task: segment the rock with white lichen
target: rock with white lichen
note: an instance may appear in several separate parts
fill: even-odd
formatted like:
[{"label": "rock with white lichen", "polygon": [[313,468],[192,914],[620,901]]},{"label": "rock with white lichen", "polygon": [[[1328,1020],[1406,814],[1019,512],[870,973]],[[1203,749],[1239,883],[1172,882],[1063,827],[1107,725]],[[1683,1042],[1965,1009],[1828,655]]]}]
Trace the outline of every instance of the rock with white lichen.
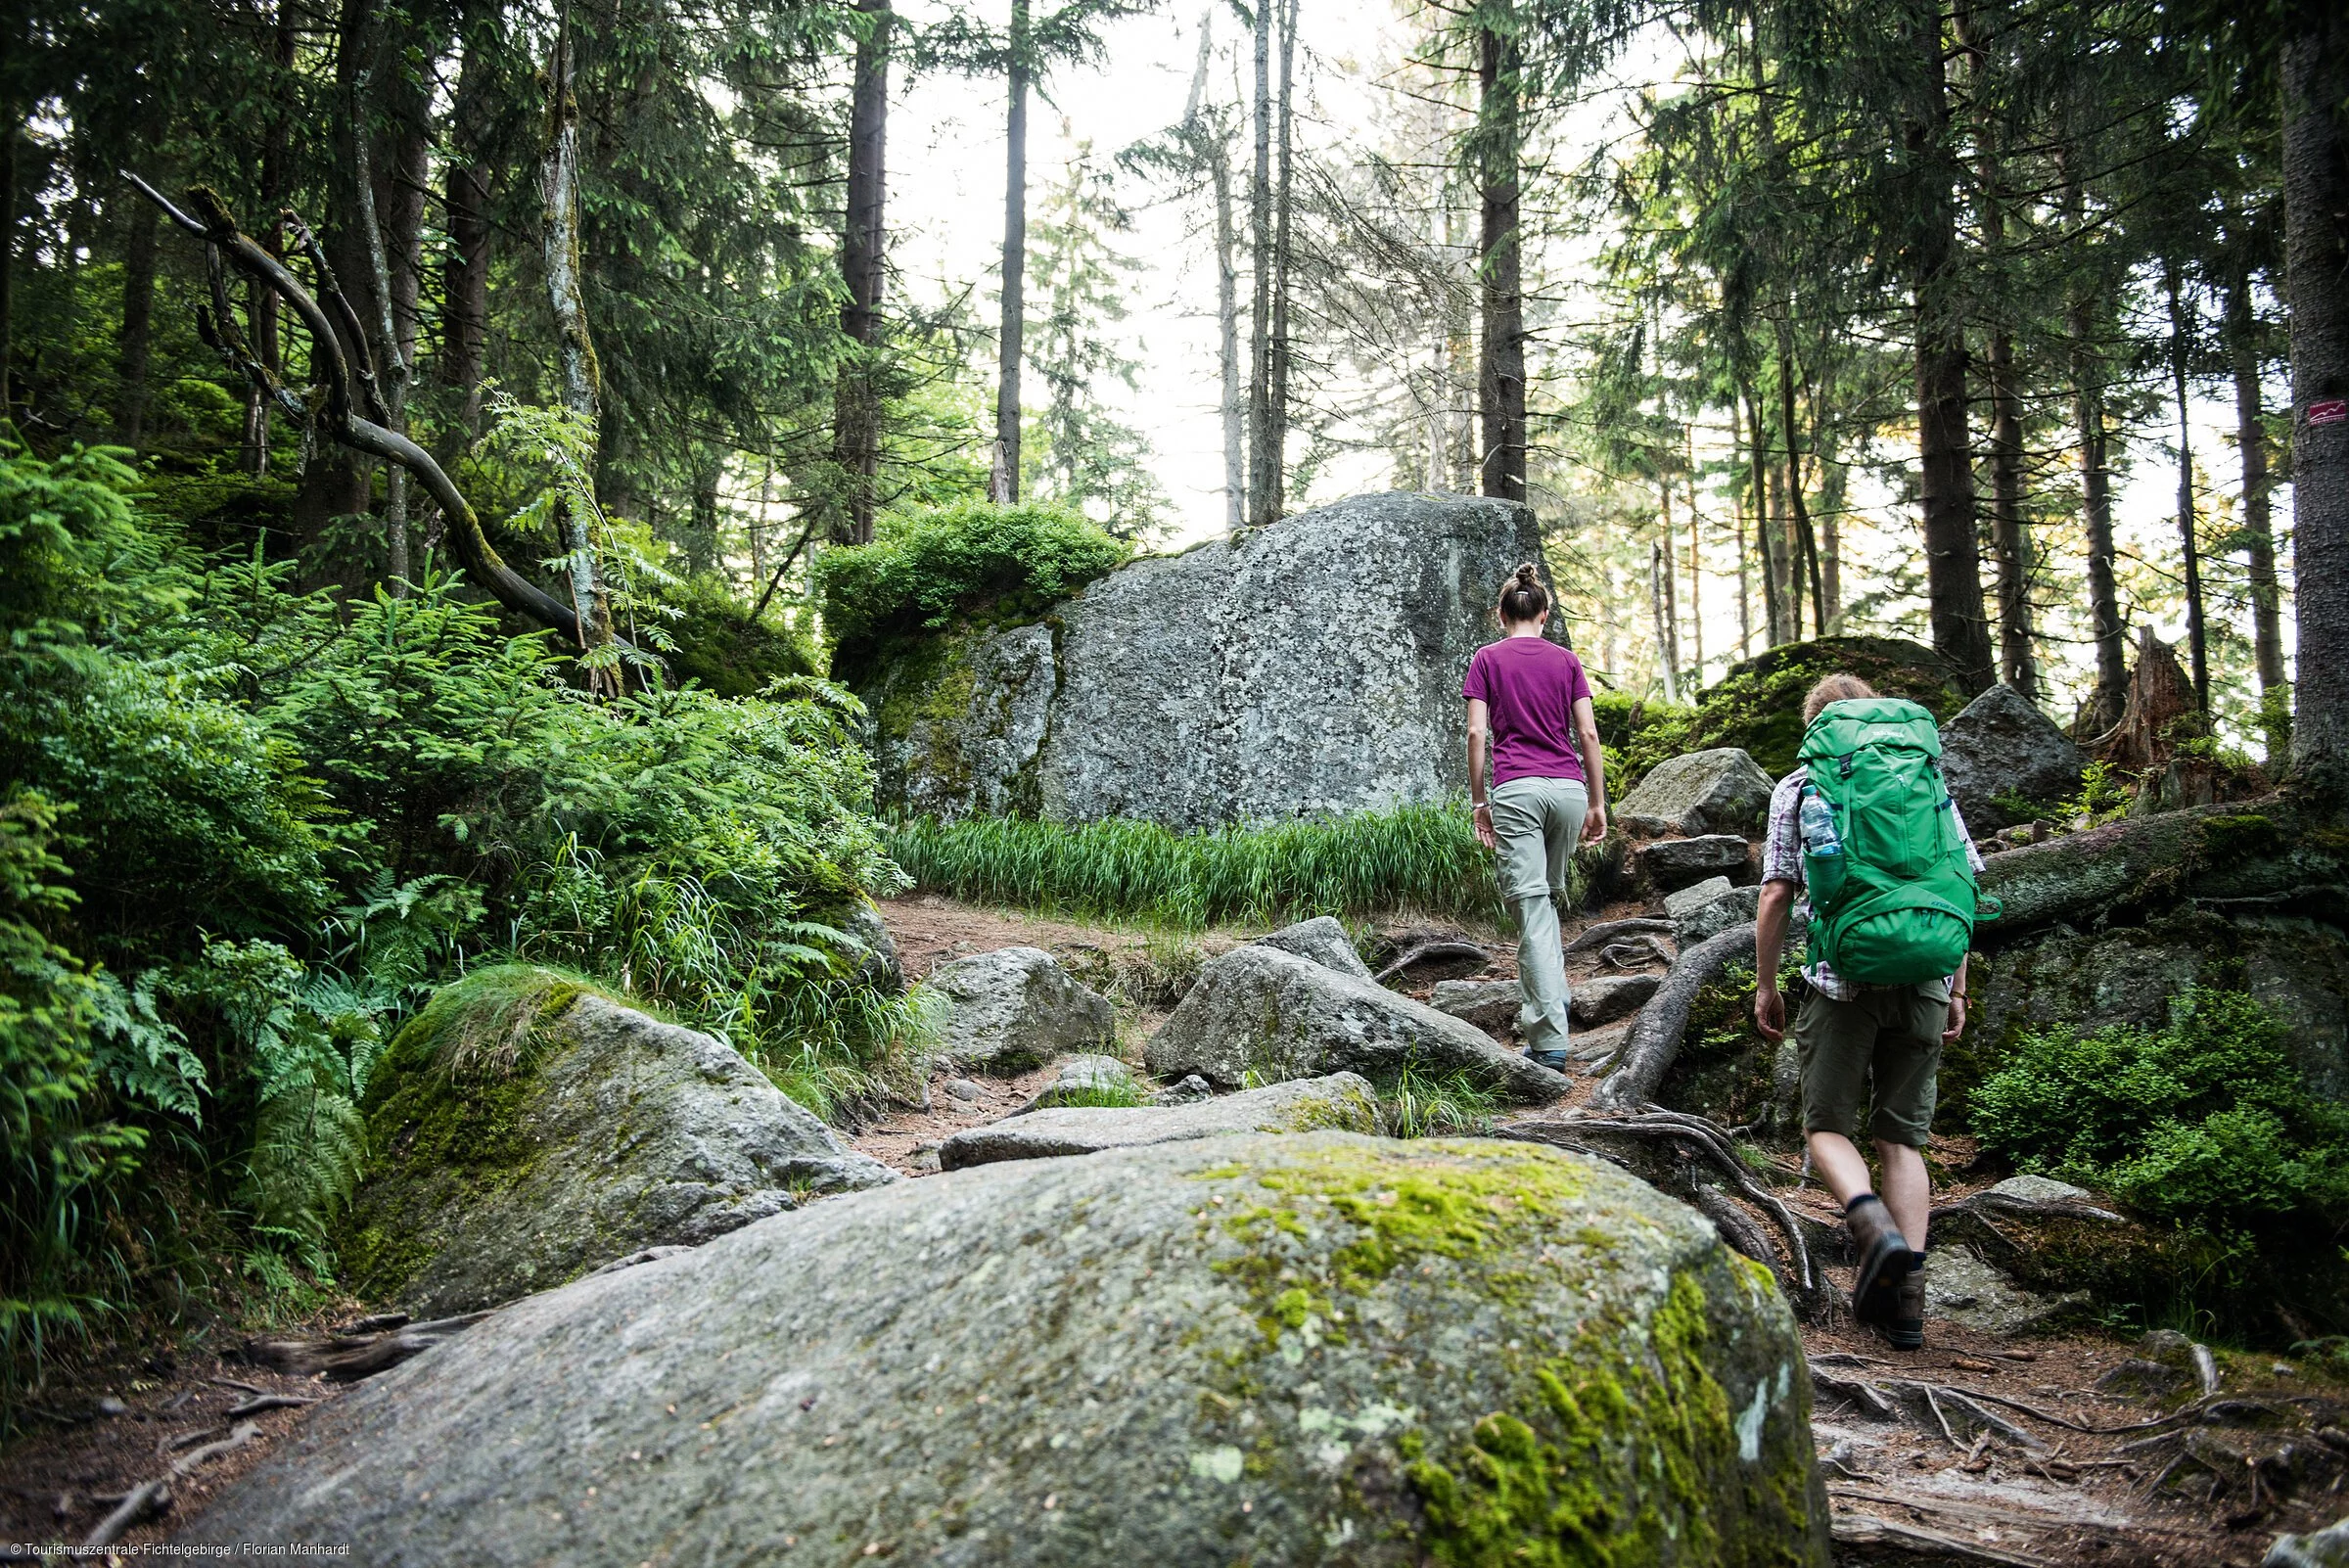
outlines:
[{"label": "rock with white lichen", "polygon": [[182,1542],[349,1541],[357,1562],[405,1565],[888,1562],[1005,1565],[1589,1561],[1596,1543],[1617,1562],[1825,1568],[1828,1512],[1813,1459],[1809,1384],[1793,1318],[1766,1271],[1727,1250],[1707,1221],[1603,1163],[1537,1145],[1314,1134],[1223,1138],[981,1167],[807,1206],[694,1249],[527,1300],[314,1411],[183,1531]]}]

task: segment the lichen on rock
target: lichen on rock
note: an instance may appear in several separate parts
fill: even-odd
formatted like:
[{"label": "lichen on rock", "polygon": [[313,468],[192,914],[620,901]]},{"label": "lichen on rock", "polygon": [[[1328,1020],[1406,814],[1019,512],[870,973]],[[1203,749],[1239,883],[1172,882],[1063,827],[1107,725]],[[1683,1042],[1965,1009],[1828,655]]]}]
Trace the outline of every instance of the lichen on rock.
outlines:
[{"label": "lichen on rock", "polygon": [[563,1560],[590,1568],[667,1559],[681,1539],[708,1561],[945,1560],[968,1565],[1227,1562],[1824,1565],[1827,1513],[1812,1461],[1808,1383],[1791,1315],[1764,1270],[1727,1251],[1706,1221],[1602,1163],[1532,1145],[1315,1134],[1220,1139],[985,1167],[810,1207],[695,1249],[530,1300],[324,1408],[188,1531],[187,1539],[393,1539],[413,1566]]}]

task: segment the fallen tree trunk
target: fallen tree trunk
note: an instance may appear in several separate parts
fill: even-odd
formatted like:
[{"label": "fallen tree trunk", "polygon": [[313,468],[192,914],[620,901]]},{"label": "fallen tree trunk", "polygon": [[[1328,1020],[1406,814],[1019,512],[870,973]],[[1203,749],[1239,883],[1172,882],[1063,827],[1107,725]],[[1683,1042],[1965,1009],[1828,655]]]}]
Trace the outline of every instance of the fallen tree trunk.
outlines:
[{"label": "fallen tree trunk", "polygon": [[1696,994],[1734,962],[1754,960],[1756,933],[1754,923],[1748,922],[1725,930],[1681,952],[1657,991],[1638,1012],[1615,1071],[1599,1084],[1589,1103],[1594,1112],[1634,1113],[1655,1099],[1657,1089],[1680,1049]]},{"label": "fallen tree trunk", "polygon": [[2190,901],[2221,910],[2297,912],[2337,920],[2349,911],[2349,871],[2340,816],[2318,803],[2285,792],[2253,801],[2217,805],[2131,819],[1991,855],[1981,880],[1982,894],[1998,900],[1998,913],[1977,925],[1976,945],[1992,948],[2055,924],[2121,917]]},{"label": "fallen tree trunk", "polygon": [[484,1319],[491,1312],[484,1311],[454,1317],[399,1326],[382,1332],[252,1341],[243,1352],[249,1361],[294,1375],[321,1375],[335,1381],[357,1381],[399,1363]]}]

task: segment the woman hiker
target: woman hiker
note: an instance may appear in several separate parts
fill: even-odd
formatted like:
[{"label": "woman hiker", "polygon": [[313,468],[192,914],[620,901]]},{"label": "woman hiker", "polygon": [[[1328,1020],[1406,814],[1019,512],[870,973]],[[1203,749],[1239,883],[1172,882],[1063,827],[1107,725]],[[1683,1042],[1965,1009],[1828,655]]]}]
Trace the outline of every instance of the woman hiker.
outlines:
[{"label": "woman hiker", "polygon": [[1563,1073],[1567,1060],[1569,990],[1564,968],[1556,901],[1567,895],[1569,858],[1579,841],[1599,841],[1606,833],[1604,771],[1589,682],[1577,655],[1542,636],[1551,606],[1534,565],[1520,565],[1499,595],[1496,614],[1505,635],[1473,655],[1462,688],[1467,707],[1469,790],[1477,838],[1497,855],[1497,880],[1519,927],[1520,1025],[1531,1060]]}]

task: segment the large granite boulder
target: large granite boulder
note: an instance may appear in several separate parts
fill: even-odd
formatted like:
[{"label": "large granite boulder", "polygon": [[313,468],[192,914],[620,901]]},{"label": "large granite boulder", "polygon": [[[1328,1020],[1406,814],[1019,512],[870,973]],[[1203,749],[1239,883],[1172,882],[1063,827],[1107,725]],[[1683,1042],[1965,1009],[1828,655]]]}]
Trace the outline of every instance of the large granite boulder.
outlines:
[{"label": "large granite boulder", "polygon": [[1984,834],[2025,819],[1998,803],[2001,796],[2016,797],[2052,809],[2078,793],[2085,760],[2082,750],[2036,706],[2011,687],[2001,683],[1984,693],[1942,726],[1943,776],[1971,832]]},{"label": "large granite boulder", "polygon": [[1082,590],[1034,625],[961,628],[894,645],[852,677],[873,715],[878,793],[885,808],[944,814],[1021,810],[1069,821],[1127,815],[1183,828],[1440,800],[1465,786],[1458,689],[1471,653],[1495,634],[1489,614],[1501,582],[1520,562],[1543,560],[1539,528],[1524,506],[1462,495],[1368,494],[1203,543],[1177,556],[1139,559]]},{"label": "large granite boulder", "polygon": [[1050,952],[1031,946],[1011,946],[953,960],[932,970],[928,984],[951,1005],[938,1049],[940,1056],[965,1071],[1013,1076],[1039,1067],[1065,1052],[1096,1050],[1110,1043],[1114,1035],[1114,1007],[1107,997],[1076,981]]},{"label": "large granite boulder", "polygon": [[1616,821],[1629,833],[1659,834],[1760,836],[1773,783],[1747,753],[1732,746],[1686,753],[1656,764],[1617,806]]},{"label": "large granite boulder", "polygon": [[399,1034],[374,1071],[365,1103],[370,1162],[336,1235],[345,1283],[370,1300],[398,1303],[423,1318],[472,1312],[561,1284],[612,1260],[652,1245],[692,1245],[799,1205],[806,1194],[870,1188],[898,1179],[885,1165],[840,1145],[819,1120],[791,1100],[730,1047],[704,1034],[662,1022],[548,971],[519,965],[484,968],[443,991]]},{"label": "large granite boulder", "polygon": [[953,1134],[940,1148],[942,1167],[948,1171],[996,1162],[1090,1154],[1100,1150],[1244,1133],[1271,1133],[1328,1130],[1373,1132],[1378,1130],[1378,1103],[1371,1085],[1356,1074],[1340,1073],[1324,1079],[1299,1080],[1175,1106],[1068,1107],[1028,1112]]},{"label": "large granite boulder", "polygon": [[1285,927],[1258,940],[1264,945],[1303,957],[1338,972],[1367,981],[1373,978],[1341,922],[1330,916],[1321,916]]},{"label": "large granite boulder", "polygon": [[1203,966],[1198,982],[1144,1048],[1147,1066],[1161,1080],[1196,1073],[1220,1087],[1324,1076],[1347,1070],[1379,1080],[1408,1065],[1438,1072],[1462,1071],[1513,1103],[1547,1103],[1567,1091],[1564,1078],[1500,1045],[1471,1024],[1375,985],[1258,944],[1230,949]]},{"label": "large granite boulder", "polygon": [[316,1410],[183,1533],[187,1542],[345,1541],[358,1563],[417,1568],[886,1562],[995,1565],[1557,1562],[1610,1559],[1697,1568],[1825,1568],[1830,1547],[1797,1325],[1767,1272],[1727,1251],[1708,1221],[1604,1163],[1531,1144],[1313,1135],[1208,1139],[1069,1159],[1002,1163],[811,1206],[696,1249],[527,1300]]}]

